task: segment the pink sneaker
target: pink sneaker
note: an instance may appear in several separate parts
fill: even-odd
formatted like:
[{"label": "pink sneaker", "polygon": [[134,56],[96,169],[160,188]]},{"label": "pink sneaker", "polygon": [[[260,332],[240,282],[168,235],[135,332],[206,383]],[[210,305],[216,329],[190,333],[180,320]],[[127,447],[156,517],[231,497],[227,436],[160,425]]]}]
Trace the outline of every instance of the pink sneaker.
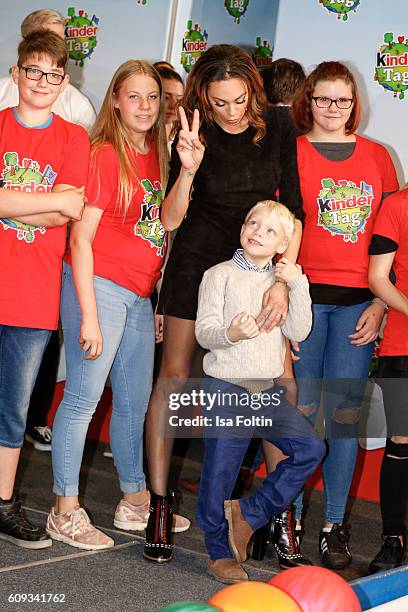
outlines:
[{"label": "pink sneaker", "polygon": [[[114,519],[114,526],[120,529],[128,531],[142,531],[146,528],[149,516],[150,496],[143,504],[137,505],[133,505],[123,499],[119,503],[116,509]],[[173,526],[172,531],[175,533],[183,532],[189,529],[191,523],[189,519],[180,515],[176,514],[173,517]]]},{"label": "pink sneaker", "polygon": [[114,546],[114,540],[92,525],[90,520],[85,510],[78,506],[73,509],[63,514],[56,514],[53,507],[47,519],[46,532],[54,539],[77,548],[88,550],[99,550],[112,547]]}]

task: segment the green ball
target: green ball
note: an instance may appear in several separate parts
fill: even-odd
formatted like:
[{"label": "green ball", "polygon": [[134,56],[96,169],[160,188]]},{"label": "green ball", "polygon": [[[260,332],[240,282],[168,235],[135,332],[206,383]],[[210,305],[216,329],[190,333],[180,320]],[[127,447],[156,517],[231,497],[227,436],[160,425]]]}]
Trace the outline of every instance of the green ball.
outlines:
[{"label": "green ball", "polygon": [[159,612],[198,612],[219,611],[219,609],[207,603],[196,601],[179,601],[181,602],[176,602],[165,607],[160,609]]}]

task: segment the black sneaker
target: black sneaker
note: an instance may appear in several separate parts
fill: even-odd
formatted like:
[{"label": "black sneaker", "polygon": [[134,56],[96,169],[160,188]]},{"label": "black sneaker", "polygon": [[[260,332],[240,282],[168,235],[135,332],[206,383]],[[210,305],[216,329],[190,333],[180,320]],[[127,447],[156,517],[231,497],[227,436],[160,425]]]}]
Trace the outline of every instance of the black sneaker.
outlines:
[{"label": "black sneaker", "polygon": [[389,570],[397,567],[404,563],[404,549],[398,536],[391,537],[387,535],[381,548],[369,566],[369,573],[372,574],[377,572]]},{"label": "black sneaker", "polygon": [[22,548],[35,549],[49,548],[52,544],[52,540],[43,528],[32,525],[25,516],[21,507],[21,503],[14,495],[11,502],[0,500],[0,539],[10,542]]},{"label": "black sneaker", "polygon": [[348,543],[349,535],[347,529],[343,526],[338,524],[334,524],[330,532],[321,531],[319,538],[319,548],[322,559],[322,564],[326,567],[332,569],[344,569],[352,562],[352,557],[348,547]]},{"label": "black sneaker", "polygon": [[25,436],[26,441],[32,444],[36,450],[43,451],[51,451],[52,433],[51,429],[48,427],[37,426],[27,429]]}]

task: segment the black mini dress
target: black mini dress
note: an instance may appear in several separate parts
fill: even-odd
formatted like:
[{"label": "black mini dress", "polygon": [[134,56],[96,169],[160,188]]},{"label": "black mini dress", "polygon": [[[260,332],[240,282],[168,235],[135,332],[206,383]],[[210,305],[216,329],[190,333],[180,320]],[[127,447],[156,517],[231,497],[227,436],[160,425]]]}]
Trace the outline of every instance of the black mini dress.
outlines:
[{"label": "black mini dress", "polygon": [[[278,107],[268,110],[266,117],[267,129],[265,137],[256,145],[252,141],[256,130],[249,126],[243,133],[229,134],[215,123],[204,130],[206,148],[202,162],[194,178],[192,195],[186,216],[178,229],[166,267],[160,294],[158,311],[165,315],[192,320],[196,318],[199,286],[204,272],[211,267],[223,261],[230,259],[239,245],[240,230],[246,215],[250,208],[260,200],[277,198],[291,210],[299,220],[303,218],[297,163],[295,132],[286,110]],[[181,164],[175,146],[177,139],[173,145],[167,194],[170,191],[179,174]]]}]

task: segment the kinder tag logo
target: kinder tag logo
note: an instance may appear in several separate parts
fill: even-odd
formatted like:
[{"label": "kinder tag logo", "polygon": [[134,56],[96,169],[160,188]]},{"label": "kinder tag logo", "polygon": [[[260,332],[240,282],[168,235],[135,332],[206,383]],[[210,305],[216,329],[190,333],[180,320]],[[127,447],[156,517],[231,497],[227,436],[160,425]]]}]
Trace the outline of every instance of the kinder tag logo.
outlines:
[{"label": "kinder tag logo", "polygon": [[[3,155],[4,164],[4,168],[1,175],[3,182],[3,188],[7,189],[34,193],[35,192],[40,193],[51,192],[53,184],[57,175],[48,163],[42,174],[38,162],[28,158],[24,158],[20,166],[18,153],[14,152],[8,152]],[[23,240],[27,243],[33,242],[35,238],[35,232],[42,234],[46,233],[46,228],[29,225],[15,219],[9,218],[2,218],[0,221],[4,230],[12,229],[16,231],[16,236],[18,240]]]},{"label": "kinder tag logo", "polygon": [[144,240],[150,242],[151,247],[156,249],[156,255],[160,257],[164,257],[166,244],[166,234],[159,217],[159,210],[163,199],[163,195],[160,183],[157,181],[153,184],[147,179],[142,179],[141,183],[145,192],[143,200],[141,217],[134,226],[134,235],[139,236]]},{"label": "kinder tag logo", "polygon": [[364,233],[366,222],[371,213],[371,209],[373,198],[373,190],[371,185],[361,182],[358,188],[354,182],[343,180],[339,180],[337,185],[331,178],[321,179],[322,188],[317,199],[318,211],[318,225],[330,232],[332,236],[338,235],[342,237],[345,242],[358,242],[358,233]]},{"label": "kinder tag logo", "polygon": [[192,27],[192,20],[187,21],[187,29],[182,40],[182,50],[180,63],[182,64],[187,73],[189,72],[197,60],[200,55],[206,51],[208,44],[207,45],[208,34],[205,29],[203,34],[198,24],[195,24],[194,29]]},{"label": "kinder tag logo", "polygon": [[241,18],[245,13],[248,7],[249,0],[225,0],[224,5],[228,12],[234,19],[235,23],[239,24]]},{"label": "kinder tag logo", "polygon": [[79,10],[78,15],[75,15],[75,10],[72,6],[67,12],[68,16],[65,21],[65,37],[69,53],[69,57],[82,67],[85,59],[90,57],[94,50],[97,43],[96,36],[98,28],[99,20],[94,14],[91,20],[83,10]]},{"label": "kinder tag logo", "polygon": [[269,65],[272,63],[273,50],[270,46],[269,42],[265,39],[261,44],[261,37],[256,37],[256,47],[254,48],[252,56],[255,63],[258,67]]},{"label": "kinder tag logo", "polygon": [[348,17],[348,13],[352,11],[356,12],[357,8],[360,4],[360,0],[318,0],[327,10],[336,14],[339,20],[347,21]]},{"label": "kinder tag logo", "polygon": [[405,92],[408,88],[408,39],[404,36],[398,36],[397,42],[393,40],[395,35],[391,32],[384,35],[384,43],[377,53],[374,79],[386,90],[392,91],[394,96],[402,100],[405,96]]}]

